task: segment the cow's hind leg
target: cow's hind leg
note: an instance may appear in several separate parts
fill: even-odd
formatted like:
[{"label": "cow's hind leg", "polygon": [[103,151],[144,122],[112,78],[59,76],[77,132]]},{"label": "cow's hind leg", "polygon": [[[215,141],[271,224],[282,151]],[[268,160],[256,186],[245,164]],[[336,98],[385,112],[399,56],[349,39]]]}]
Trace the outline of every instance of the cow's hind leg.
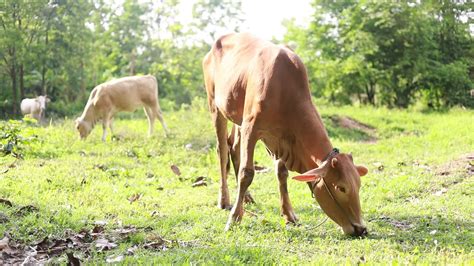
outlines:
[{"label": "cow's hind leg", "polygon": [[219,159],[220,165],[220,177],[221,175],[220,183],[220,187],[218,201],[218,207],[222,209],[230,209],[231,207],[229,194],[227,180],[227,175],[229,158],[228,157],[229,154],[227,142],[227,119],[215,108],[212,113],[212,117],[216,131],[217,139],[217,151]]},{"label": "cow's hind leg", "polygon": [[159,105],[157,101],[156,104],[154,104],[150,107],[153,113],[154,117],[158,119],[160,122],[165,132],[165,136],[167,136],[169,134],[169,130],[165,122]]},{"label": "cow's hind leg", "polygon": [[229,230],[234,223],[238,222],[242,219],[244,212],[244,199],[248,188],[252,182],[255,172],[253,159],[254,155],[254,151],[257,140],[257,136],[254,130],[253,121],[244,121],[241,128],[241,143],[239,175],[238,190],[236,201],[234,207],[233,207],[226,225],[225,230]]},{"label": "cow's hind leg", "polygon": [[[237,185],[239,181],[238,177],[238,173],[240,165],[240,131],[238,126],[233,124],[232,131],[229,136],[228,140],[230,155],[235,174],[236,181]],[[255,202],[249,191],[247,191],[244,197],[244,202],[247,203],[255,203]]]},{"label": "cow's hind leg", "polygon": [[287,185],[288,171],[283,161],[281,160],[275,160],[275,168],[276,172],[279,182],[280,197],[281,209],[281,214],[285,219],[286,223],[297,223],[297,218],[293,210],[289,197]]}]

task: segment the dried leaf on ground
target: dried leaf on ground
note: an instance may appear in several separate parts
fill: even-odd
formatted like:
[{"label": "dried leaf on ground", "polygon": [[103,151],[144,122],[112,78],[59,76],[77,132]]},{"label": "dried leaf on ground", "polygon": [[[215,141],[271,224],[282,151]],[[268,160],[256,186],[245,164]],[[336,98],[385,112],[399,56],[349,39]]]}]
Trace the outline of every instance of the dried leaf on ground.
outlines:
[{"label": "dried leaf on ground", "polygon": [[270,168],[269,168],[262,166],[255,165],[254,168],[256,173],[265,173],[270,171]]},{"label": "dried leaf on ground", "polygon": [[199,180],[201,181],[194,182],[192,185],[192,187],[194,187],[207,186],[207,182],[204,180]]},{"label": "dried leaf on ground", "polygon": [[139,193],[137,193],[132,195],[128,198],[128,200],[131,204],[132,203],[138,200],[142,197],[143,194]]},{"label": "dried leaf on ground", "polygon": [[0,198],[0,204],[3,204],[8,206],[11,207],[13,206],[12,202],[6,199]]},{"label": "dried leaf on ground", "polygon": [[73,253],[71,252],[69,252],[67,253],[68,261],[67,265],[76,266],[80,266],[81,264],[81,262],[79,258],[75,257]]},{"label": "dried leaf on ground", "polygon": [[0,240],[0,251],[6,248],[7,247],[8,247],[9,242],[9,238],[5,236],[4,238]]},{"label": "dried leaf on ground", "polygon": [[18,216],[23,216],[32,212],[38,212],[39,210],[38,208],[32,205],[26,205],[21,207],[14,213]]},{"label": "dried leaf on ground", "polygon": [[96,240],[95,245],[96,249],[97,247],[99,251],[109,250],[114,248],[118,245],[104,238],[99,238],[101,239]]},{"label": "dried leaf on ground", "polygon": [[440,196],[446,193],[448,190],[447,188],[441,188],[441,189],[435,192],[434,195],[436,196]]},{"label": "dried leaf on ground", "polygon": [[174,165],[170,165],[172,166],[170,167],[174,174],[176,174],[178,176],[182,175],[181,174],[180,170],[177,166],[173,164]]},{"label": "dried leaf on ground", "polygon": [[117,255],[119,256],[111,255],[113,256],[109,256],[106,258],[106,262],[109,263],[115,263],[120,262],[124,260],[124,256],[122,255]]}]

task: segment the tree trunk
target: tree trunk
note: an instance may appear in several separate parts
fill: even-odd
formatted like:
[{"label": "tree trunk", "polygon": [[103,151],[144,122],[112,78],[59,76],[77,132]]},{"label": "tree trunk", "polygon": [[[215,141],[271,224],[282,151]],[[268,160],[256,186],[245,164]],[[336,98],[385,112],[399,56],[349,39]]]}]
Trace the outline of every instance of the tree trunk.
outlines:
[{"label": "tree trunk", "polygon": [[80,86],[81,94],[80,96],[82,100],[82,98],[86,93],[86,87],[84,73],[84,62],[81,58],[80,65]]},{"label": "tree trunk", "polygon": [[17,77],[16,68],[15,64],[13,64],[10,70],[10,76],[12,84],[12,104],[13,110],[12,108],[13,114],[13,115],[17,115],[18,113],[18,105],[17,86]]},{"label": "tree trunk", "polygon": [[372,105],[375,105],[375,83],[373,82],[369,82],[366,87],[366,93],[368,102]]},{"label": "tree trunk", "polygon": [[[45,81],[46,67],[46,57],[47,51],[45,50],[43,55],[41,76],[41,95],[47,95],[46,80]],[[45,49],[47,49],[49,40],[48,41],[49,23],[46,31],[45,42]]]},{"label": "tree trunk", "polygon": [[24,99],[25,98],[24,81],[24,66],[25,65],[21,64],[19,66],[19,74],[20,90],[20,99]]}]

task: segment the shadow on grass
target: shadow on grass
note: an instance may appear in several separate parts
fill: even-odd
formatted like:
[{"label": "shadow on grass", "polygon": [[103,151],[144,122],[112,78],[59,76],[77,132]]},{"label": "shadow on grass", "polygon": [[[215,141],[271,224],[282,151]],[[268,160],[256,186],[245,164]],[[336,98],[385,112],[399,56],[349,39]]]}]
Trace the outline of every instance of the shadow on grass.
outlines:
[{"label": "shadow on grass", "polygon": [[471,252],[474,246],[474,237],[470,233],[474,225],[473,221],[465,221],[432,216],[382,216],[369,219],[373,231],[369,233],[368,239],[389,239],[397,244],[397,248],[401,251],[411,251],[416,249],[421,252],[430,251],[436,248],[442,249],[447,248],[454,248],[456,251]]}]

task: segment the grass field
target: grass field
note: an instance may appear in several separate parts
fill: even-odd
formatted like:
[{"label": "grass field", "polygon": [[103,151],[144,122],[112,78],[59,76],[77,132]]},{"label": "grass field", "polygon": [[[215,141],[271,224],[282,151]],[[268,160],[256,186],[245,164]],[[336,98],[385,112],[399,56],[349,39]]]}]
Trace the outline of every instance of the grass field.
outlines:
[{"label": "grass field", "polygon": [[[23,160],[17,160],[9,155],[0,158],[0,244],[3,262],[46,261],[62,263],[76,259],[92,264],[109,262],[130,263],[219,264],[330,264],[427,263],[474,264],[474,159],[467,158],[474,153],[474,111],[457,109],[442,113],[426,113],[365,107],[340,107],[318,106],[334,145],[344,152],[352,152],[356,163],[367,165],[370,173],[362,179],[361,203],[369,235],[361,240],[342,236],[339,228],[330,220],[323,222],[326,217],[303,183],[289,181],[290,197],[301,224],[297,226],[286,226],[279,214],[278,182],[272,170],[257,174],[250,189],[257,204],[245,205],[248,212],[240,225],[229,232],[223,232],[229,212],[217,209],[218,169],[214,132],[206,106],[202,103],[174,112],[165,112],[165,118],[172,132],[171,137],[163,138],[163,131],[158,122],[154,137],[146,139],[147,123],[140,111],[115,120],[116,137],[104,143],[100,140],[102,130],[99,125],[86,141],[80,141],[71,119],[52,121],[50,126],[38,127],[23,122],[21,136],[37,135],[36,140],[23,147]],[[260,143],[255,155],[258,166],[272,168],[273,164]],[[192,187],[193,182],[202,175],[208,186]],[[235,177],[229,176],[233,200],[235,195]],[[181,175],[176,175],[171,168],[172,164],[179,168]]]}]

